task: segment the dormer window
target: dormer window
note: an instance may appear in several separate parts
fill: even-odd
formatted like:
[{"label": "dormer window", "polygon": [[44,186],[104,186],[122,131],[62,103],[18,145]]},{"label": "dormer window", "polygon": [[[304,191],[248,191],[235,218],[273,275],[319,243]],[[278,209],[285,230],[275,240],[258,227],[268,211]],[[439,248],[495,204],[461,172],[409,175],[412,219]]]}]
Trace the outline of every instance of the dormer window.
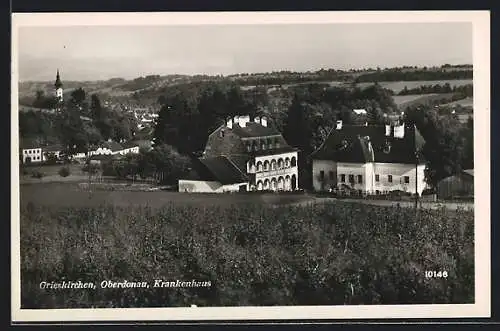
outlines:
[{"label": "dormer window", "polygon": [[280,142],[278,138],[276,138],[275,141],[275,148],[279,148],[280,146]]},{"label": "dormer window", "polygon": [[383,152],[387,154],[390,153],[391,149],[391,145],[389,141],[387,141],[386,140],[385,145],[383,149]]}]

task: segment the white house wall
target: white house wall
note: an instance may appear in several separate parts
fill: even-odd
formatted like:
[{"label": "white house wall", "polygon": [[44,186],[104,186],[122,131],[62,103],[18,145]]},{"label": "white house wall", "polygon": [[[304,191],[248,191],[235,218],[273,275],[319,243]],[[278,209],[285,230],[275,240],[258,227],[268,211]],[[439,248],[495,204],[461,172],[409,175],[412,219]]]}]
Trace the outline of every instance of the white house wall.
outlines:
[{"label": "white house wall", "polygon": [[[328,190],[332,185],[336,187],[337,181],[337,165],[335,161],[325,160],[313,160],[312,169],[313,173],[312,180],[314,190],[319,191],[324,190]],[[333,171],[334,175],[334,180],[332,181],[330,180],[329,175],[330,171]],[[324,171],[324,181],[321,181],[320,176],[321,171]]]},{"label": "white house wall", "polygon": [[212,193],[217,192],[218,189],[222,187],[222,185],[220,182],[212,181],[205,181],[185,180],[179,180],[179,192],[185,192],[208,193]]},{"label": "white house wall", "polygon": [[43,153],[41,148],[34,148],[30,149],[23,149],[22,151],[22,155],[23,163],[26,163],[26,161],[29,157],[31,163],[39,163],[43,161],[44,161]]},{"label": "white house wall", "polygon": [[[255,157],[253,166],[250,166],[250,161],[247,166],[247,172],[250,173],[255,174],[255,189],[260,190],[282,190],[289,191],[293,189],[294,185],[296,189],[299,187],[298,178],[298,152],[286,152],[288,153],[275,154]],[[257,166],[260,161],[262,165],[259,172]],[[267,161],[268,166],[266,171],[264,169],[264,165]],[[292,158],[295,158],[295,165],[292,166]],[[282,167],[279,166],[279,161],[282,160]],[[273,160],[275,164],[275,168],[272,168]],[[288,158],[288,165],[286,161]]]},{"label": "white house wall", "polygon": [[[374,190],[385,191],[399,190],[408,192],[415,193],[415,179],[416,169],[415,165],[409,164],[374,163],[374,175],[379,173],[379,182],[375,182]],[[418,165],[417,182],[417,189],[419,194],[421,195],[426,186],[425,177],[425,165]],[[409,183],[404,183],[404,177],[409,176]],[[392,175],[392,184],[388,180],[388,175]]]},{"label": "white house wall", "polygon": [[238,192],[241,185],[245,186],[245,191],[249,189],[247,182],[237,183],[233,184],[223,185],[219,182],[215,181],[207,181],[185,180],[179,180],[179,192],[200,193],[215,193],[234,192]]},{"label": "white house wall", "polygon": [[[348,185],[355,190],[359,190],[366,191],[367,175],[367,169],[366,164],[362,163],[351,163],[337,162],[337,174],[338,186],[343,184]],[[354,175],[354,184],[349,182],[349,175]],[[360,174],[362,177],[362,182],[358,184],[358,177]],[[341,176],[345,174],[345,182],[341,182]]]},{"label": "white house wall", "polygon": [[[377,192],[382,193],[398,190],[415,193],[415,165],[409,164],[383,163],[352,163],[338,162],[323,160],[313,160],[313,186],[316,191],[327,190],[337,182],[337,187],[341,187],[343,183],[356,190],[373,193]],[[417,176],[417,190],[420,195],[427,186],[425,180],[425,165],[419,165]],[[335,181],[330,180],[329,175],[330,171],[334,171]],[[324,184],[323,186],[320,177],[320,171],[324,171]],[[350,183],[349,179],[349,175],[354,176],[354,183]],[[359,184],[358,175],[362,175],[362,182]],[[405,176],[409,177],[409,183],[405,183]],[[392,175],[392,182],[389,182],[389,175]],[[342,183],[342,175],[346,177]],[[380,179],[376,182],[376,174]]]}]

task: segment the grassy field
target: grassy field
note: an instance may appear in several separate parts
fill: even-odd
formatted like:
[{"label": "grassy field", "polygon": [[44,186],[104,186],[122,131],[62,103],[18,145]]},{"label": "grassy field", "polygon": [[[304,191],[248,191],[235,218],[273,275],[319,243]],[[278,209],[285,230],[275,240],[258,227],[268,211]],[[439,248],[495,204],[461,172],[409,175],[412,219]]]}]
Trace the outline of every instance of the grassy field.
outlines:
[{"label": "grassy field", "polygon": [[228,206],[246,203],[252,203],[268,205],[276,205],[309,201],[313,201],[313,197],[298,195],[255,194],[251,193],[245,194],[196,194],[162,191],[147,192],[127,191],[108,191],[94,190],[90,193],[80,188],[79,183],[48,183],[44,184],[27,184],[21,185],[20,192],[21,205],[25,205],[31,204],[52,207],[62,207],[66,206],[79,207],[97,207],[105,203],[117,207],[138,206],[148,206],[154,208],[160,208],[169,204],[174,204],[180,206]]},{"label": "grassy field", "polygon": [[[449,80],[427,81],[408,81],[386,82],[378,82],[383,87],[391,90],[395,93],[399,93],[405,86],[409,89],[415,88],[424,85],[437,85],[435,84],[443,85],[449,83],[452,88],[455,86],[461,86],[470,84],[474,83],[472,79],[464,79],[460,80]],[[357,85],[361,88],[369,86],[374,84],[372,83],[361,83]]]},{"label": "grassy field", "polygon": [[[442,209],[420,211],[417,215],[413,209],[388,206],[375,206],[353,202],[331,201],[313,203],[310,197],[302,195],[250,194],[188,194],[172,192],[93,192],[91,196],[73,184],[44,184],[21,185],[21,242],[22,308],[121,307],[204,306],[389,304],[420,303],[472,303],[474,296],[473,212]],[[93,281],[98,288],[91,290],[40,290],[40,281]],[[153,288],[154,279],[211,281],[210,288]],[[111,289],[99,288],[102,280],[150,282],[151,288]],[[448,278],[428,279],[423,275],[426,270],[447,271]]]}]

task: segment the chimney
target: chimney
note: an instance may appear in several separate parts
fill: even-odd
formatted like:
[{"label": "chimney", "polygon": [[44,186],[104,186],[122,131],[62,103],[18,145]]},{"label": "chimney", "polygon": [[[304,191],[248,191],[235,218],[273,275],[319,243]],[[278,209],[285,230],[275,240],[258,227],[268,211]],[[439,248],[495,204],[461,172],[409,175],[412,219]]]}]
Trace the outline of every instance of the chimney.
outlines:
[{"label": "chimney", "polygon": [[233,123],[233,119],[231,118],[230,117],[227,121],[226,126],[231,129],[232,129]]},{"label": "chimney", "polygon": [[240,116],[239,119],[239,125],[242,127],[246,127],[246,125],[250,120],[250,116],[248,115],[244,116]]},{"label": "chimney", "polygon": [[338,130],[342,129],[342,124],[343,124],[342,120],[338,120],[336,123],[336,129]]},{"label": "chimney", "polygon": [[261,121],[261,125],[265,127],[267,127],[267,118],[263,116],[262,115]]},{"label": "chimney", "polygon": [[391,125],[385,125],[385,136],[390,136],[391,134]]},{"label": "chimney", "polygon": [[400,138],[400,139],[404,138],[405,129],[404,124],[399,125],[394,127],[394,138]]}]

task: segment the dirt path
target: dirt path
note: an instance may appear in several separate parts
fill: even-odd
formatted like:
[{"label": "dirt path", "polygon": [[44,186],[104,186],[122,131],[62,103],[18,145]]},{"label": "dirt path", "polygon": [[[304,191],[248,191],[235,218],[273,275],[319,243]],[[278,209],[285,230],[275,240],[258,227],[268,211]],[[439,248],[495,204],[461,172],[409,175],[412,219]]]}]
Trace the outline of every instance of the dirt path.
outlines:
[{"label": "dirt path", "polygon": [[[291,204],[296,205],[306,206],[312,203],[323,203],[335,201],[351,202],[356,203],[360,203],[381,206],[395,206],[399,205],[404,208],[414,208],[414,202],[408,201],[400,201],[378,200],[349,199],[325,198],[314,197],[313,199],[306,201],[301,201]],[[438,209],[444,207],[451,210],[455,210],[458,208],[463,208],[466,210],[474,210],[474,204],[471,202],[448,202],[444,203],[432,202],[421,202],[419,204],[421,208],[428,209]]]}]

